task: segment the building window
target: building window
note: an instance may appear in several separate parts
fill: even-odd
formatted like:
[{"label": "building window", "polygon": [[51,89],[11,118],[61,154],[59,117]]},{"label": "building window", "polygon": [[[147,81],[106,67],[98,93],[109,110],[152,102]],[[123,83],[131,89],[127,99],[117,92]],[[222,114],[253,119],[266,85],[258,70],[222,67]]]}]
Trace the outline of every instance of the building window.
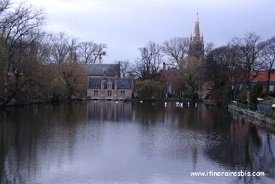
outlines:
[{"label": "building window", "polygon": [[104,89],[105,87],[105,80],[102,80],[101,83],[101,89]]},{"label": "building window", "polygon": [[121,96],[124,97],[125,97],[125,91],[121,91]]},{"label": "building window", "polygon": [[107,93],[108,97],[111,97],[112,95],[112,91],[108,90]]},{"label": "building window", "polygon": [[269,91],[272,92],[274,91],[274,85],[269,85]]},{"label": "building window", "polygon": [[98,90],[94,90],[94,96],[98,96]]},{"label": "building window", "polygon": [[107,88],[110,89],[112,89],[112,83],[110,79],[107,84]]}]

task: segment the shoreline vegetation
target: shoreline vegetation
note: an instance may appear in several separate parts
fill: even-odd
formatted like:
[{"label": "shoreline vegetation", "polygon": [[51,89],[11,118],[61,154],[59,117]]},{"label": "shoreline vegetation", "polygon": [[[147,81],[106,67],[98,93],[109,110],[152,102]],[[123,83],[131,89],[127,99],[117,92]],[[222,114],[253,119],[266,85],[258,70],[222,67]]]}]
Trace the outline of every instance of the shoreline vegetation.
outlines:
[{"label": "shoreline vegetation", "polygon": [[133,98],[129,99],[122,99],[124,100],[118,99],[117,100],[115,99],[111,100],[107,99],[103,99],[95,100],[86,96],[84,97],[73,97],[69,100],[66,98],[54,98],[42,100],[25,101],[23,100],[15,101],[11,101],[7,106],[7,107],[16,106],[20,106],[38,104],[55,104],[69,102],[67,103],[74,102],[93,101],[114,101],[133,102],[157,102],[179,102],[187,104],[188,102],[191,103],[200,103],[203,101],[196,99],[194,100],[186,98],[178,98],[174,97],[172,98],[154,99]]},{"label": "shoreline vegetation", "polygon": [[[261,40],[260,36],[254,33],[248,33],[241,37],[236,37],[224,45],[215,48],[213,43],[206,43],[200,35],[199,20],[195,24],[196,32],[195,37],[175,37],[160,43],[150,41],[138,49],[140,55],[133,61],[125,60],[113,61],[120,64],[120,70],[117,74],[118,78],[131,76],[134,80],[134,89],[133,93],[138,99],[130,99],[130,101],[160,101],[200,102],[212,105],[219,105],[224,106],[232,101],[236,101],[256,108],[258,98],[265,99],[275,96],[275,67],[275,36],[265,40]],[[2,0],[0,4],[0,105],[3,109],[8,106],[44,103],[53,103],[90,100],[86,97],[89,81],[86,65],[102,63],[102,57],[106,55],[107,44],[97,43],[93,41],[79,41],[75,38],[64,33],[52,34],[42,29],[46,18],[43,11],[24,5],[12,6],[12,0]],[[184,98],[174,98],[174,96]]]}]

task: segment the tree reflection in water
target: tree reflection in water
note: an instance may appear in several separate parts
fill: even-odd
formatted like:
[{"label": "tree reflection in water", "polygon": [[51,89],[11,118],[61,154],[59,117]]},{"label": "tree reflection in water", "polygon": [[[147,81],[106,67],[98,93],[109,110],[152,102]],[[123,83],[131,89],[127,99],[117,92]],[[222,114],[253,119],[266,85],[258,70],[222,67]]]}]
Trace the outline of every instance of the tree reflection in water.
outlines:
[{"label": "tree reflection in water", "polygon": [[[1,178],[0,183],[15,184],[29,183],[32,177],[34,179],[36,174],[42,172],[41,166],[50,167],[50,163],[45,163],[46,158],[52,157],[53,158],[52,162],[56,162],[62,164],[63,159],[69,159],[70,155],[73,150],[74,138],[76,134],[75,130],[77,129],[78,123],[82,122],[87,118],[86,113],[86,106],[81,104],[73,104],[71,105],[52,106],[50,105],[35,105],[31,106],[10,108],[5,111],[0,113],[1,124],[0,125],[0,174]],[[65,154],[68,158],[64,158],[64,151],[69,154]],[[61,144],[69,145],[67,146],[58,146]]]},{"label": "tree reflection in water", "polygon": [[[228,139],[222,139],[218,144],[214,145],[210,145],[205,149],[205,153],[208,157],[217,162],[229,170],[234,171],[242,171],[259,172],[264,172],[267,177],[275,178],[275,137],[270,133],[268,133],[261,128],[249,122],[246,122],[244,118],[239,115],[234,114],[231,124],[230,129],[228,129]],[[245,183],[256,183],[258,178],[256,177],[242,176],[244,177],[238,177],[236,183],[242,182]]]},{"label": "tree reflection in water", "polygon": [[[185,175],[180,174],[180,180],[205,181],[199,178],[190,178],[188,171],[200,171],[199,169],[208,167],[205,163],[213,165],[217,164],[222,171],[238,171],[242,170],[251,171],[264,171],[268,178],[275,179],[275,140],[274,133],[265,130],[244,120],[241,116],[229,113],[224,109],[206,106],[177,108],[174,102],[168,103],[166,107],[161,103],[133,103],[105,101],[92,101],[85,103],[76,103],[53,106],[49,105],[39,105],[11,108],[4,112],[0,112],[0,183],[34,183],[43,173],[52,174],[61,170],[65,164],[79,167],[75,162],[82,161],[84,154],[88,152],[88,159],[97,158],[106,159],[101,155],[108,154],[97,150],[104,150],[114,153],[107,148],[101,149],[103,145],[118,147],[122,143],[117,141],[117,145],[112,145],[116,141],[106,140],[113,137],[112,130],[120,134],[119,140],[130,139],[124,142],[132,145],[125,145],[134,149],[133,153],[143,160],[137,160],[140,162],[163,158],[162,163],[169,165],[176,160],[181,173],[185,171]],[[240,177],[234,179],[236,183],[257,183],[259,178],[255,177]],[[174,173],[167,166],[163,173]],[[133,140],[123,135],[133,136]],[[140,176],[145,171],[138,170]],[[148,169],[146,176],[151,174]],[[160,164],[158,160],[152,163]],[[127,158],[132,158],[130,154]]]}]

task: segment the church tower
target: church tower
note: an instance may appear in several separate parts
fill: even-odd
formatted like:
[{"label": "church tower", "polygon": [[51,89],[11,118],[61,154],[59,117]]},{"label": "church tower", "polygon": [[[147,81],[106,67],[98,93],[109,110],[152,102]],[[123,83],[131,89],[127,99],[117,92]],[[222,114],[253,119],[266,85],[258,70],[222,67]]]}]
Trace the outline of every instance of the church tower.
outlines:
[{"label": "church tower", "polygon": [[200,33],[199,21],[198,12],[197,14],[197,19],[195,23],[195,26],[193,36],[191,33],[190,42],[189,51],[189,55],[195,57],[199,59],[203,59],[204,57],[204,43],[203,38]]}]

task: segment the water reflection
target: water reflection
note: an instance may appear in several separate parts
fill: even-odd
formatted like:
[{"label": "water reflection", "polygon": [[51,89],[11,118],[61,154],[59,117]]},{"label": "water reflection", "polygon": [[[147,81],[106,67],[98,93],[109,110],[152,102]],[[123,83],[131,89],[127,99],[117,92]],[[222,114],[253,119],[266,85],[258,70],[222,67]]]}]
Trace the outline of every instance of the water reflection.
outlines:
[{"label": "water reflection", "polygon": [[69,159],[73,151],[73,147],[78,123],[86,120],[86,107],[82,105],[75,105],[73,106],[30,106],[26,107],[12,108],[7,111],[1,113],[0,144],[0,159],[1,183],[28,183],[28,179],[33,177],[43,169],[42,167],[51,167],[56,164],[61,165],[64,160]]},{"label": "water reflection", "polygon": [[119,101],[115,102],[111,101],[93,101],[87,105],[88,117],[91,120],[110,121],[119,121],[132,120],[132,104],[129,102],[123,102]]},{"label": "water reflection", "polygon": [[[222,166],[231,170],[237,170],[248,171],[252,172],[263,171],[268,177],[275,178],[275,137],[270,131],[269,133],[265,131],[261,128],[250,122],[240,115],[236,114],[233,114],[233,119],[231,122],[230,128],[227,133],[228,137],[227,139],[222,139],[218,144],[214,145],[209,145],[205,150],[206,155],[213,160],[219,162]],[[239,182],[241,181],[245,183],[258,183],[259,178],[246,176],[235,179]]]},{"label": "water reflection", "polygon": [[[259,182],[270,183],[275,182],[275,141],[274,134],[247,122],[238,115],[232,115],[225,110],[207,106],[177,108],[174,103],[168,103],[167,108],[161,103],[134,103],[103,101],[92,101],[87,103],[73,103],[69,105],[65,104],[56,106],[42,105],[12,108],[0,113],[0,183],[255,183]],[[190,177],[190,171],[208,171],[206,170],[223,171],[233,170],[263,171],[269,176],[265,177]]]}]

